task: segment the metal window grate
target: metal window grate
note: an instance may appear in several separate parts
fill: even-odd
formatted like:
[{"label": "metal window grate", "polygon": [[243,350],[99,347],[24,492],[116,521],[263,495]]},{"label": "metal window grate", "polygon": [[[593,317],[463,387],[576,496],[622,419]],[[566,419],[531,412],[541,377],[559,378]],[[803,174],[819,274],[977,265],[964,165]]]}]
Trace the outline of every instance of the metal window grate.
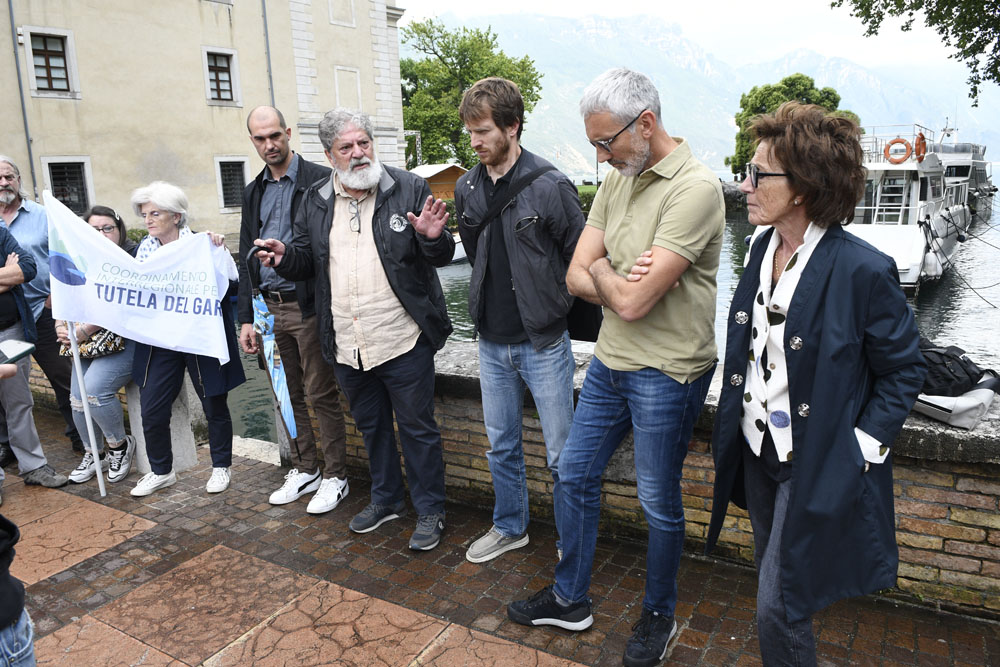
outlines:
[{"label": "metal window grate", "polygon": [[242,193],[246,183],[244,175],[244,162],[236,161],[238,162],[219,162],[220,179],[222,187],[223,208],[241,208],[242,204]]},{"label": "metal window grate", "polygon": [[82,215],[89,207],[84,163],[49,163],[50,180],[53,196],[78,215]]},{"label": "metal window grate", "polygon": [[60,36],[35,34],[31,38],[31,46],[37,90],[64,91],[70,91],[66,57],[65,38]]},{"label": "metal window grate", "polygon": [[233,95],[231,75],[231,55],[215,53],[207,53],[208,74],[211,100],[233,101]]}]

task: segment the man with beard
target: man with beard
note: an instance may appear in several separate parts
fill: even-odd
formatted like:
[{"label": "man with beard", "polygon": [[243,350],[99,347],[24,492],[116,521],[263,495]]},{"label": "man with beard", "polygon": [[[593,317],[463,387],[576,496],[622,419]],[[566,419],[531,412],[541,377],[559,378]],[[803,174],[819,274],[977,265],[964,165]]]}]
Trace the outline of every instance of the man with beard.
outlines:
[{"label": "man with beard", "polygon": [[450,262],[454,252],[454,238],[444,230],[448,218],[443,201],[433,199],[426,181],[410,173],[381,164],[375,154],[372,119],[356,110],[334,109],[319,122],[319,137],[334,171],[331,177],[309,187],[294,221],[291,244],[273,238],[254,241],[265,248],[256,256],[287,280],[314,280],[319,334],[324,357],[333,367],[367,449],[372,483],[370,504],[350,521],[351,531],[364,534],[405,513],[405,493],[393,425],[395,416],[413,505],[418,518],[408,546],[416,551],[436,548],[445,526],[444,468],[440,433],[434,418],[434,353],[443,346],[452,329],[436,268]]},{"label": "man with beard", "polygon": [[[576,187],[549,163],[518,145],[524,121],[524,103],[516,83],[500,78],[486,78],[473,85],[463,96],[459,111],[480,162],[456,183],[455,200],[460,233],[473,269],[469,289],[469,311],[479,337],[480,382],[484,423],[491,446],[487,454],[495,495],[492,528],[469,547],[465,558],[477,564],[528,544],[529,505],[522,438],[522,413],[525,385],[530,390],[542,427],[548,468],[553,478],[553,505],[557,532],[561,522],[561,487],[557,464],[573,418],[573,377],[575,365],[565,318],[573,302],[565,283],[565,274],[584,223]],[[485,218],[494,205],[504,207],[492,220]]]},{"label": "man with beard", "polygon": [[[349,492],[346,471],[345,426],[336,383],[322,359],[315,315],[314,289],[312,281],[292,282],[277,275],[273,268],[248,260],[240,263],[238,313],[241,324],[240,345],[245,353],[258,354],[259,346],[253,327],[252,290],[258,288],[274,318],[274,338],[284,371],[297,432],[291,443],[293,469],[286,475],[285,483],[269,497],[270,504],[286,504],[315,491],[306,508],[307,513],[320,514],[333,510]],[[275,107],[261,106],[251,111],[246,122],[250,137],[266,167],[244,190],[240,239],[240,257],[246,258],[256,238],[275,238],[289,244],[292,237],[292,223],[309,185],[329,176],[330,168],[312,163],[290,150],[291,129],[287,127],[283,115]],[[306,401],[307,393],[318,421],[325,469],[320,472],[316,444]]]},{"label": "man with beard", "polygon": [[[65,432],[75,452],[84,453],[83,445],[74,423],[70,399],[71,359],[58,354],[61,346],[57,338],[49,301],[48,224],[44,208],[28,198],[23,191],[19,169],[10,158],[0,155],[0,217],[22,249],[33,256],[38,271],[33,280],[23,285],[24,295],[33,318],[36,335],[34,358],[52,386],[59,410],[67,425]],[[0,466],[5,465],[13,460],[6,435],[0,426]]]},{"label": "man with beard", "polygon": [[588,595],[600,514],[601,478],[607,462],[632,427],[637,494],[648,525],[647,574],[643,609],[625,649],[625,666],[656,665],[676,631],[677,574],[684,537],[684,519],[680,485],[682,467],[695,422],[703,406],[716,362],[714,327],[716,277],[723,234],[725,208],[720,183],[713,173],[694,158],[687,141],[669,136],[661,124],[659,94],[647,76],[624,68],[603,73],[585,90],[580,106],[588,138],[596,148],[598,159],[615,167],[599,190],[566,276],[570,293],[604,306],[605,315],[559,467],[563,493],[562,541],[565,554],[556,567],[555,583],[526,600],[510,604],[507,615],[517,623],[583,630],[593,623]]}]

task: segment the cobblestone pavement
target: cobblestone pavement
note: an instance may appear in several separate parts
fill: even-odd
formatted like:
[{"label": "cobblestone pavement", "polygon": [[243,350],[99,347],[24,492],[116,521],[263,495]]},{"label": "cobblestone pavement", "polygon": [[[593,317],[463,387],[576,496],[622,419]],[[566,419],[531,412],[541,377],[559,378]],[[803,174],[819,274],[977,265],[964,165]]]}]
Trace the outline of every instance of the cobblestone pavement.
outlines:
[{"label": "cobblestone pavement", "polygon": [[[308,497],[286,506],[269,506],[267,496],[283,482],[284,468],[240,458],[234,461],[232,486],[226,492],[209,497],[203,488],[210,472],[207,451],[199,449],[199,467],[180,473],[177,484],[140,500],[129,496],[138,472],[100,498],[95,480],[56,491],[23,486],[8,467],[2,511],[23,530],[13,570],[27,585],[29,610],[35,622],[38,664],[320,664],[334,662],[363,665],[448,664],[617,665],[640,609],[645,569],[643,544],[617,539],[600,538],[593,575],[594,627],[581,633],[516,625],[506,618],[506,604],[550,583],[556,556],[554,530],[546,524],[531,524],[529,546],[478,566],[464,560],[465,548],[490,525],[490,511],[451,503],[447,508],[447,529],[441,546],[429,552],[410,552],[406,545],[415,520],[413,512],[366,535],[351,534],[346,522],[368,502],[368,482],[352,478],[350,496],[332,513],[315,517],[304,512]],[[872,665],[1000,665],[1000,625],[873,597],[838,603],[815,618],[820,663]],[[679,633],[668,654],[668,663],[695,665],[761,665],[754,626],[755,576],[749,568],[685,556],[680,570]],[[67,473],[78,461],[62,434],[58,415],[38,410],[35,416],[50,463]]]}]

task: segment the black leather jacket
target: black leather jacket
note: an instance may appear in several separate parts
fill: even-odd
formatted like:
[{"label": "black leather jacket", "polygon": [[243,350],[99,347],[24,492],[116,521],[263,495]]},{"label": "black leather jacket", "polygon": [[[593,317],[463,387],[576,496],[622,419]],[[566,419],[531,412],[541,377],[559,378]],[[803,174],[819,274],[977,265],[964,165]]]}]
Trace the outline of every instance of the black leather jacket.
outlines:
[{"label": "black leather jacket", "polygon": [[[247,262],[246,257],[252,246],[254,240],[260,237],[261,226],[260,217],[260,205],[264,189],[264,179],[268,167],[265,167],[255,179],[245,187],[243,198],[238,262],[239,286],[237,306],[238,321],[242,324],[254,322],[251,300],[253,287],[259,286],[260,276],[260,264],[256,261]],[[305,192],[309,187],[321,179],[328,178],[331,172],[331,168],[312,163],[299,156],[299,164],[294,193],[292,198],[290,219],[294,222],[296,214]],[[311,281],[301,281],[295,285],[303,320],[315,314],[313,285]]]},{"label": "black leather jacket", "polygon": [[[473,269],[470,280],[469,309],[472,320],[478,331],[484,306],[482,290],[488,255],[486,244],[491,235],[499,233],[501,223],[509,232],[504,235],[518,309],[527,335],[536,350],[551,344],[566,331],[566,316],[573,302],[565,283],[566,272],[585,222],[581,211],[577,189],[565,175],[555,169],[542,174],[523,190],[501,211],[500,220],[492,223],[474,240],[488,208],[483,181],[489,177],[484,166],[480,163],[460,178],[455,187],[455,203],[460,235]],[[551,163],[523,149],[511,179],[512,186],[523,175]]]},{"label": "black leather jacket", "polygon": [[[416,232],[407,220],[406,212],[419,213],[431,192],[426,180],[405,171],[386,166],[378,186],[372,224],[378,254],[390,285],[406,311],[415,321],[435,349],[442,348],[452,328],[436,267],[447,265],[453,257],[455,244],[453,236],[445,230],[437,239],[431,240]],[[335,196],[332,176],[311,186],[306,193],[293,225],[293,239],[276,271],[288,280],[314,279],[317,319],[323,355],[329,364],[336,363],[336,348],[332,314],[329,275],[329,239]]]}]

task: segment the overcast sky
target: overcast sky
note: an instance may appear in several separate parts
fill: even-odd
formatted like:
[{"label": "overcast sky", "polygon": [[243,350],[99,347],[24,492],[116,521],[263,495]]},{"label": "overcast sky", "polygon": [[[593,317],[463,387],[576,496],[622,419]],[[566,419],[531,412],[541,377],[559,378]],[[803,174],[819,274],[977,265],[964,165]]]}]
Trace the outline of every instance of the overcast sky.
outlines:
[{"label": "overcast sky", "polygon": [[877,37],[865,38],[862,21],[851,16],[847,8],[831,8],[828,0],[718,0],[686,2],[663,2],[627,0],[504,0],[497,4],[471,2],[467,0],[397,0],[396,4],[406,9],[402,23],[451,12],[460,18],[485,15],[528,13],[575,17],[588,15],[621,16],[652,14],[679,25],[683,35],[727,63],[767,62],[799,48],[807,48],[828,56],[840,56],[868,66],[929,63],[941,65],[952,51],[944,47],[937,33],[923,25],[922,18],[915,21],[913,30],[907,33],[900,31],[901,20],[887,20]]}]

